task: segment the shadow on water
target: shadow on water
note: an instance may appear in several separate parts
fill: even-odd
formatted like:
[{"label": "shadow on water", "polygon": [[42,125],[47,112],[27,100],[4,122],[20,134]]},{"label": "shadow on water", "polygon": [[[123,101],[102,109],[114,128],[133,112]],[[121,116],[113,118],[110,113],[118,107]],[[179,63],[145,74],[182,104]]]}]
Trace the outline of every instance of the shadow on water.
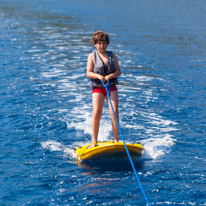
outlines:
[{"label": "shadow on water", "polygon": [[[133,171],[133,169],[129,160],[130,159],[114,159],[110,160],[106,159],[99,159],[97,160],[90,160],[84,161],[78,164],[79,166],[84,168],[88,170],[99,171],[99,172],[110,171],[114,172],[117,171]],[[142,158],[137,159],[139,160],[133,160],[134,165],[136,170],[137,171],[142,169],[144,165],[144,162]]]}]

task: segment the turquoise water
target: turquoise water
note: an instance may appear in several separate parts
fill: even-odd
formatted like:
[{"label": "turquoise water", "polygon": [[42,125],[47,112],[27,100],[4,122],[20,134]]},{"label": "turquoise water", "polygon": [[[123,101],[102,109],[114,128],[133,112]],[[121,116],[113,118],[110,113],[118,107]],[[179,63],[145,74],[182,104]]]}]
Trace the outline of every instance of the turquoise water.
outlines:
[{"label": "turquoise water", "polygon": [[[147,205],[132,169],[125,169],[124,164],[119,170],[87,168],[76,165],[75,158],[75,148],[91,142],[91,130],[92,108],[90,82],[86,77],[86,63],[88,54],[94,49],[90,43],[91,36],[96,30],[101,29],[109,33],[112,41],[108,48],[116,53],[122,72],[118,85],[120,106],[120,124],[125,141],[132,143],[139,142],[146,148],[137,171],[143,187],[151,205],[206,205],[206,154],[205,150],[206,112],[206,50],[206,1],[178,0],[171,1],[167,0],[124,1],[64,0],[27,1],[23,0],[0,0],[0,149],[0,205]],[[104,112],[101,122],[99,141],[112,140],[112,132],[107,105],[105,103]]]}]

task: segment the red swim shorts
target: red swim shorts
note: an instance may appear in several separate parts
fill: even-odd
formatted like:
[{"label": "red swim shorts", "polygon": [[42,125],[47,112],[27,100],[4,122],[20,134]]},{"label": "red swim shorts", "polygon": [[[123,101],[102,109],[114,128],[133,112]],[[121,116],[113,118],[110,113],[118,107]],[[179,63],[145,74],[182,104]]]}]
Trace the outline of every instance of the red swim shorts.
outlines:
[{"label": "red swim shorts", "polygon": [[[107,93],[106,88],[102,87],[94,87],[92,93],[101,93],[105,96],[107,96]],[[116,85],[112,85],[114,86],[111,86],[111,90],[109,91],[113,92],[118,90],[117,89]]]}]

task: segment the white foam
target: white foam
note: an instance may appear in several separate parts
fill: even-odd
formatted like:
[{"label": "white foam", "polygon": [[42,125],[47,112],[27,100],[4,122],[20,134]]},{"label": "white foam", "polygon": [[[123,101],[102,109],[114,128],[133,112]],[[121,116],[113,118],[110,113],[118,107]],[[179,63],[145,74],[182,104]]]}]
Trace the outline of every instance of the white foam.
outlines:
[{"label": "white foam", "polygon": [[42,142],[41,144],[42,148],[47,149],[53,152],[56,151],[61,151],[67,156],[71,156],[69,157],[73,159],[77,157],[76,156],[75,150],[67,147],[61,143],[56,141],[54,141],[48,140],[50,141]]},{"label": "white foam", "polygon": [[173,139],[171,135],[167,134],[166,135],[162,137],[150,138],[143,140],[140,142],[142,143],[145,150],[144,154],[144,158],[149,159],[156,159],[163,155],[168,154],[171,148],[175,143],[175,139]]},{"label": "white foam", "polygon": [[154,113],[142,113],[142,115],[145,119],[146,118],[150,119],[152,124],[157,125],[166,125],[164,126],[173,125],[177,125],[177,123],[173,121],[169,120],[163,119],[163,117],[153,112]]},{"label": "white foam", "polygon": [[[74,107],[70,113],[69,116],[70,116],[69,121],[66,116],[64,118],[67,124],[67,128],[75,128],[76,130],[80,130],[84,132],[84,134],[90,134],[88,135],[92,136],[92,105],[89,106],[85,105],[81,107],[81,109],[78,107]],[[112,128],[110,119],[103,119],[102,117],[101,122],[101,124],[100,124],[98,140],[101,141],[106,141],[110,135]],[[71,116],[73,117],[75,118],[71,118]],[[104,108],[107,109],[109,108]]]},{"label": "white foam", "polygon": [[50,150],[51,151],[61,151],[62,149],[62,147],[61,143],[54,141],[46,141],[48,142],[43,142],[41,143],[42,147]]},{"label": "white foam", "polygon": [[[134,135],[133,136],[137,135],[137,138],[143,134],[144,134],[145,139],[144,140],[140,139],[136,141],[140,141],[143,146],[144,146],[145,150],[144,158],[149,159],[156,159],[163,155],[169,153],[176,140],[170,133],[168,132],[177,130],[178,129],[173,126],[177,125],[177,123],[173,121],[169,120],[162,116],[153,112],[147,112],[140,110],[138,110],[134,111],[134,108],[130,105],[125,105],[127,109],[127,112],[123,112],[124,119],[121,121],[121,125],[125,128],[129,129]],[[140,125],[135,122],[135,118],[139,118],[138,119],[139,122],[143,122],[143,124],[141,123]],[[126,121],[123,120],[126,119]]]},{"label": "white foam", "polygon": [[138,81],[151,81],[153,78],[154,77],[146,76],[135,76],[135,79]]},{"label": "white foam", "polygon": [[[66,75],[66,71],[64,69],[60,69],[54,68],[49,71],[45,72],[43,72],[41,73],[42,77],[46,77],[47,78],[52,77],[56,77],[62,75]],[[60,67],[60,64],[56,65],[59,67]]]}]

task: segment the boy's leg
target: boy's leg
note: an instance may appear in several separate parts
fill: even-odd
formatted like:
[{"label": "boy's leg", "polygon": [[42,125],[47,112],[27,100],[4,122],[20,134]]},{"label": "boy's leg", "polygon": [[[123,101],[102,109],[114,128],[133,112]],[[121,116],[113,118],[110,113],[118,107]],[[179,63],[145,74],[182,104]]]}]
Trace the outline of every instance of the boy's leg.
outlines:
[{"label": "boy's leg", "polygon": [[[107,102],[109,105],[109,109],[112,122],[113,133],[114,137],[114,142],[118,142],[118,138],[119,134],[118,126],[117,126],[115,118],[108,98],[107,96]],[[117,118],[119,124],[119,119],[118,104],[118,93],[117,91],[113,91],[112,93],[111,91],[111,95],[110,97],[114,111]]]},{"label": "boy's leg", "polygon": [[92,94],[93,102],[93,111],[92,128],[92,146],[95,147],[95,145],[97,142],[98,135],[100,122],[101,117],[102,113],[103,106],[104,102],[104,95],[101,93],[94,93]]}]

